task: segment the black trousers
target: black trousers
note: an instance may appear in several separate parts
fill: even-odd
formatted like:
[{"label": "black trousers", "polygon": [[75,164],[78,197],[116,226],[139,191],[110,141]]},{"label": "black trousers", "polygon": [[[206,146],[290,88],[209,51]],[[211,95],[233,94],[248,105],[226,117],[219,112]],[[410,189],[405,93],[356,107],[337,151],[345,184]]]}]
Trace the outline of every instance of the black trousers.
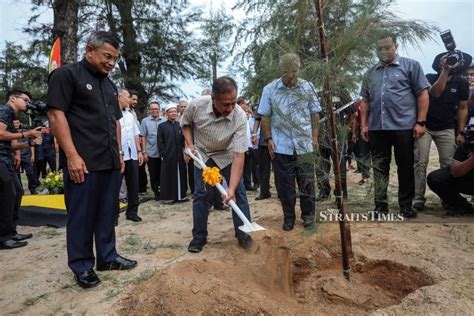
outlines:
[{"label": "black trousers", "polygon": [[397,169],[398,181],[399,185],[398,190],[398,203],[401,208],[407,207],[411,207],[415,193],[414,174],[414,145],[413,130],[382,131],[369,131],[369,141],[374,177],[374,186],[375,190],[374,197],[375,205],[383,207],[388,206],[388,200],[387,191],[389,180],[390,165],[393,146]]},{"label": "black trousers", "polygon": [[125,180],[127,187],[127,205],[126,216],[130,216],[137,215],[138,212],[139,200],[138,192],[139,188],[139,165],[137,160],[129,160],[125,161],[125,169],[124,174]]},{"label": "black trousers", "polygon": [[244,171],[243,178],[244,176],[244,185],[246,189],[251,188],[252,186],[252,180],[255,187],[259,186],[258,167],[258,163],[257,150],[252,148],[248,148],[248,150],[245,154]]},{"label": "black trousers", "polygon": [[159,190],[160,186],[161,168],[161,158],[159,157],[155,158],[153,157],[149,157],[147,162],[148,170],[150,177],[150,181],[152,190],[154,193],[155,197],[159,197],[160,193]]},{"label": "black trousers", "polygon": [[301,218],[304,220],[309,220],[314,218],[315,208],[314,162],[311,154],[303,155],[291,155],[275,154],[275,158],[272,162],[276,178],[278,179],[276,182],[277,191],[282,205],[285,222],[294,222],[296,217],[295,213],[296,197],[296,182],[298,184],[300,195]]},{"label": "black trousers", "polygon": [[113,170],[93,171],[85,175],[85,182],[76,184],[70,178],[66,167],[64,170],[64,183],[65,201],[68,215],[66,232],[67,234],[67,242],[68,264],[71,270],[76,273],[80,273],[93,268],[95,264],[93,248],[93,243],[95,239],[97,264],[104,264],[113,261],[117,256],[115,245],[115,234],[114,219],[119,209],[118,197],[121,183],[121,175],[118,169]]},{"label": "black trousers", "polygon": [[54,172],[57,170],[56,157],[56,153],[54,152],[52,153],[45,153],[44,155],[44,159],[39,160],[35,161],[36,173],[37,181],[40,177],[40,176],[44,179],[47,175],[47,165],[49,165],[51,171]]},{"label": "black trousers", "polygon": [[138,182],[139,180],[138,187],[138,192],[141,193],[146,193],[147,191],[148,180],[147,177],[145,166],[145,164],[141,164],[143,165],[139,166],[138,173]]},{"label": "black trousers", "polygon": [[23,194],[23,190],[14,169],[12,165],[8,166],[0,161],[0,241],[4,241],[8,240],[17,233],[16,230],[16,223]]},{"label": "black trousers", "polygon": [[21,184],[21,171],[23,170],[25,173],[27,177],[28,181],[28,188],[32,194],[36,194],[37,179],[34,166],[30,159],[30,157],[25,157],[25,160],[22,156],[20,167],[20,168],[17,173],[20,184]]},{"label": "black trousers", "polygon": [[271,163],[271,159],[268,150],[268,146],[258,146],[258,174],[260,186],[260,196],[270,196],[270,183]]},{"label": "black trousers", "polygon": [[463,206],[468,205],[469,202],[463,197],[460,194],[474,195],[474,179],[471,177],[460,177],[456,178],[451,175],[449,167],[447,167],[430,172],[427,178],[427,183],[431,190],[437,194],[444,202],[452,206]]},{"label": "black trousers", "polygon": [[364,178],[368,178],[370,177],[369,173],[370,169],[370,148],[369,143],[364,140],[360,138],[356,141],[354,152],[357,162],[357,166],[360,170],[363,177]]}]

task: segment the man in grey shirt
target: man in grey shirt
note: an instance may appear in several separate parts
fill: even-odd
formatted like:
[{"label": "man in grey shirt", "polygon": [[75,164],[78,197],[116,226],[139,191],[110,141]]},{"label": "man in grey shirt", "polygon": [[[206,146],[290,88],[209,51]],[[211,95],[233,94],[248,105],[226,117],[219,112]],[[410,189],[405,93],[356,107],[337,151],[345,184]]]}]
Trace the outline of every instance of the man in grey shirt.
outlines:
[{"label": "man in grey shirt", "polygon": [[397,53],[398,44],[394,35],[390,34],[380,38],[377,43],[378,54],[380,61],[369,70],[363,83],[361,91],[362,100],[361,111],[361,135],[363,139],[369,142],[373,166],[375,191],[374,198],[376,206],[374,212],[377,216],[388,213],[388,205],[387,190],[389,178],[390,164],[393,146],[396,160],[399,186],[398,199],[401,214],[408,218],[417,216],[411,207],[415,192],[414,185],[414,141],[425,134],[425,123],[429,102],[428,89],[430,85],[424,74],[420,64],[416,61],[408,58],[400,57]]},{"label": "man in grey shirt", "polygon": [[151,102],[149,105],[149,109],[150,115],[143,119],[140,127],[141,133],[144,138],[145,146],[144,158],[147,164],[150,177],[151,187],[155,196],[155,200],[160,200],[160,193],[159,189],[160,185],[161,161],[159,150],[157,144],[157,132],[159,124],[165,121],[160,115],[160,106],[158,102]]}]

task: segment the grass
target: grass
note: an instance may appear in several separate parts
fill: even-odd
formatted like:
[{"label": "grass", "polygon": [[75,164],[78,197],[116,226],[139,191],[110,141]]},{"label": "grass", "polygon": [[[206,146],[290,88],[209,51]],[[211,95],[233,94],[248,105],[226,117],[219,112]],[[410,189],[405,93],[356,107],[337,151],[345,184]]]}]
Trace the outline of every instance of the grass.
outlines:
[{"label": "grass", "polygon": [[134,284],[139,284],[148,280],[158,271],[156,269],[152,270],[153,269],[147,269],[140,273],[133,281]]},{"label": "grass", "polygon": [[28,307],[36,305],[38,302],[49,297],[50,295],[50,293],[45,293],[40,295],[39,295],[35,297],[25,299],[23,303],[24,306],[28,306]]}]

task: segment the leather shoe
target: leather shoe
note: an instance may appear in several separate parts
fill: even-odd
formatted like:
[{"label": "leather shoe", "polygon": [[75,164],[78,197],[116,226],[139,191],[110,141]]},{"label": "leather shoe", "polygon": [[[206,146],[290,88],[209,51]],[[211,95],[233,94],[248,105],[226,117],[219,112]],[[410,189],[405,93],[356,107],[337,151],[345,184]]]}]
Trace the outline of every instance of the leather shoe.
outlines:
[{"label": "leather shoe", "polygon": [[259,200],[269,199],[271,196],[271,194],[265,195],[261,195],[261,194],[259,195],[254,199],[258,201]]},{"label": "leather shoe", "polygon": [[414,203],[412,207],[414,211],[418,212],[423,211],[425,206],[424,203],[420,202],[415,202],[417,203]]},{"label": "leather shoe", "polygon": [[18,233],[12,237],[13,240],[18,241],[22,241],[33,237],[33,235],[31,233],[27,234],[22,234]]},{"label": "leather shoe", "polygon": [[403,217],[408,218],[415,218],[417,217],[417,213],[410,207],[404,207],[406,208],[402,208],[400,212]]},{"label": "leather shoe", "polygon": [[314,218],[308,218],[303,221],[303,225],[304,229],[309,230],[314,229],[315,227],[315,223]]},{"label": "leather shoe", "polygon": [[28,243],[23,241],[19,241],[11,239],[1,242],[0,243],[0,249],[13,249],[23,247],[27,245]]},{"label": "leather shoe", "polygon": [[134,222],[141,222],[142,220],[142,218],[137,215],[129,215],[131,216],[126,216],[126,219],[129,220],[133,221]]},{"label": "leather shoe", "polygon": [[240,247],[246,250],[250,248],[252,245],[253,242],[252,237],[246,234],[238,237],[237,236],[238,243]]},{"label": "leather shoe", "polygon": [[119,270],[127,270],[136,267],[137,263],[137,261],[128,259],[118,255],[113,261],[108,263],[102,264],[97,264],[97,269],[98,271]]},{"label": "leather shoe", "polygon": [[205,245],[207,244],[207,240],[204,240],[192,239],[188,247],[188,251],[193,253],[197,253],[201,252],[204,246]]},{"label": "leather shoe", "polygon": [[283,226],[282,227],[283,230],[286,231],[291,231],[294,227],[294,221],[292,222],[284,222]]},{"label": "leather shoe", "polygon": [[75,273],[75,278],[78,285],[83,288],[91,288],[96,286],[101,282],[99,278],[95,273],[93,269],[92,269],[79,273]]},{"label": "leather shoe", "polygon": [[388,207],[384,205],[385,206],[376,206],[373,212],[374,216],[374,218],[378,220],[385,215],[389,213]]}]

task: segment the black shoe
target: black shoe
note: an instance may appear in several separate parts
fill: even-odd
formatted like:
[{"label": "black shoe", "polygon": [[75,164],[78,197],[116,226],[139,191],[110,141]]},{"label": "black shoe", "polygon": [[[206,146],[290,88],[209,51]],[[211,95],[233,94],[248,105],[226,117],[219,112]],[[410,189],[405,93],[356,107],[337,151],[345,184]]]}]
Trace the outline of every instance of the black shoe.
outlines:
[{"label": "black shoe", "polygon": [[129,215],[131,216],[126,216],[126,219],[129,220],[133,221],[134,222],[141,222],[142,220],[142,218],[137,215]]},{"label": "black shoe", "polygon": [[269,199],[271,196],[271,194],[265,195],[259,194],[261,195],[259,195],[254,199],[258,201],[259,200]]},{"label": "black shoe", "polygon": [[16,241],[22,241],[27,239],[32,238],[33,235],[31,233],[29,234],[20,234],[18,233],[11,238],[12,239]]},{"label": "black shoe", "polygon": [[137,261],[128,259],[118,255],[112,262],[103,264],[97,264],[97,269],[98,271],[119,270],[126,270],[131,269],[137,266]]},{"label": "black shoe", "polygon": [[155,199],[156,201],[160,201],[160,193],[159,192],[155,194]]},{"label": "black shoe", "polygon": [[255,191],[258,189],[255,187],[249,186],[251,187],[246,187],[246,191]]},{"label": "black shoe", "polygon": [[320,192],[318,196],[315,199],[315,201],[324,201],[329,199],[330,197],[330,193],[328,193]]},{"label": "black shoe", "polygon": [[205,245],[207,244],[207,240],[204,240],[192,239],[188,247],[188,251],[193,253],[197,253],[201,252],[204,246]]},{"label": "black shoe", "polygon": [[294,221],[290,222],[284,222],[283,226],[282,227],[283,230],[286,231],[291,231],[293,229],[294,225]]},{"label": "black shoe", "polygon": [[376,206],[373,212],[374,216],[375,219],[378,220],[384,216],[382,215],[385,215],[389,213],[388,208],[385,204],[384,206]]},{"label": "black shoe", "polygon": [[0,243],[0,249],[13,249],[23,247],[27,245],[28,243],[23,241],[19,241],[11,239],[1,242]]},{"label": "black shoe", "polygon": [[78,285],[83,288],[91,288],[96,286],[101,282],[99,278],[95,273],[93,269],[91,269],[84,272],[79,273],[75,273],[75,278]]},{"label": "black shoe", "polygon": [[400,212],[401,215],[406,218],[415,218],[417,217],[417,213],[410,207],[405,207],[401,209]]},{"label": "black shoe", "polygon": [[246,234],[238,237],[237,236],[238,243],[240,247],[246,250],[250,248],[252,245],[253,242],[252,237]]},{"label": "black shoe", "polygon": [[315,228],[315,223],[314,218],[308,218],[304,220],[303,221],[303,225],[304,229],[310,230]]},{"label": "black shoe", "polygon": [[424,203],[420,202],[415,202],[417,203],[414,203],[412,207],[414,211],[418,212],[423,211],[425,206],[424,207]]}]

